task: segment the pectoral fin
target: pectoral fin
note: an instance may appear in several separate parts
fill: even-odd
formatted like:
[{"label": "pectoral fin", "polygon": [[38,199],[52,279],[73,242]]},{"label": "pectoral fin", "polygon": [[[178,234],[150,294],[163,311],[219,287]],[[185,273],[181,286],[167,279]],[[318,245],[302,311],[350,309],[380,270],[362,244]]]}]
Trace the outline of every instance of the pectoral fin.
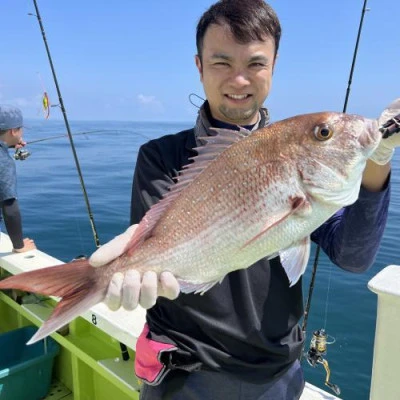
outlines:
[{"label": "pectoral fin", "polygon": [[246,242],[242,247],[243,250],[246,247],[251,244],[265,234],[272,228],[285,220],[292,215],[295,214],[301,215],[306,217],[311,213],[312,207],[310,203],[306,197],[300,196],[295,196],[297,197],[290,198],[287,209],[282,211],[279,215],[275,213],[272,217],[268,219],[263,228],[258,234]]},{"label": "pectoral fin", "polygon": [[308,263],[310,252],[310,239],[307,235],[307,237],[296,243],[291,247],[279,252],[280,258],[281,263],[287,275],[289,280],[290,286],[296,284],[302,274],[304,273]]}]

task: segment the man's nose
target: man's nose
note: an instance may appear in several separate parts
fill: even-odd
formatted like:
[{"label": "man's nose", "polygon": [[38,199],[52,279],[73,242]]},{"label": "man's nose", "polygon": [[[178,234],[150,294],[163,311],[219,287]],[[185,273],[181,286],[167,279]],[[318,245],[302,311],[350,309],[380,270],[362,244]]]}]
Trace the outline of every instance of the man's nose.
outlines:
[{"label": "man's nose", "polygon": [[233,83],[238,86],[243,87],[241,86],[246,86],[250,84],[250,80],[248,74],[245,70],[241,69],[237,69],[233,71],[231,78],[232,83]]}]

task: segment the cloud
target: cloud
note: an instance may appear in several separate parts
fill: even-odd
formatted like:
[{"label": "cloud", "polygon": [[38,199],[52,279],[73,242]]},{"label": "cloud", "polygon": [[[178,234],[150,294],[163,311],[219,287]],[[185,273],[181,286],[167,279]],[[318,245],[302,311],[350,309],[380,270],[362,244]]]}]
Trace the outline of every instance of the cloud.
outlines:
[{"label": "cloud", "polygon": [[137,97],[138,101],[142,104],[160,104],[160,102],[156,100],[155,96],[146,96],[142,94],[139,94]]},{"label": "cloud", "polygon": [[2,101],[2,103],[11,104],[18,107],[23,108],[28,108],[34,106],[38,104],[40,105],[41,103],[41,96],[37,96],[30,98],[22,97],[6,98],[1,92],[0,94],[0,98]]},{"label": "cloud", "polygon": [[24,108],[25,107],[31,106],[34,104],[32,100],[27,100],[29,99],[18,97],[20,98],[15,98],[10,100],[10,103],[18,107]]},{"label": "cloud", "polygon": [[8,96],[0,91],[0,103],[12,105],[17,107],[21,109],[25,118],[39,118],[42,114],[42,95],[37,95],[30,97],[16,97]]},{"label": "cloud", "polygon": [[165,113],[165,109],[161,101],[159,101],[155,96],[140,94],[138,95],[137,96],[136,101],[139,102],[141,108],[142,108],[143,112],[147,111],[154,115],[161,115]]}]

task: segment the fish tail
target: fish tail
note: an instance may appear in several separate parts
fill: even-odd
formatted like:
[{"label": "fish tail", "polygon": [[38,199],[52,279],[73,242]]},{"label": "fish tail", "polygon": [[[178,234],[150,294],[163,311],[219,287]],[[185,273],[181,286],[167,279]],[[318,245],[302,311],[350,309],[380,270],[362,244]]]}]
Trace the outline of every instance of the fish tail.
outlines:
[{"label": "fish tail", "polygon": [[32,344],[44,338],[72,320],[87,310],[94,305],[103,300],[106,292],[106,287],[100,287],[98,276],[95,268],[92,267],[87,260],[80,260],[65,264],[31,271],[12,276],[0,281],[0,289],[17,289],[25,291],[60,297],[62,298],[54,310],[49,318],[40,328],[27,344]]}]

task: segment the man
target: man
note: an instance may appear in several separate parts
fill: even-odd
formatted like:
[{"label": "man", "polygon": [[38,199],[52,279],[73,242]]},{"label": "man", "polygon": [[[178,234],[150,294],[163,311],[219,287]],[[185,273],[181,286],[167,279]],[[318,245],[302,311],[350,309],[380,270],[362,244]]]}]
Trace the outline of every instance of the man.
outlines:
[{"label": "man", "polygon": [[[28,237],[23,239],[22,222],[17,196],[16,183],[17,185],[16,174],[16,169],[14,161],[9,154],[8,148],[13,147],[21,147],[25,145],[22,138],[23,134],[23,119],[21,111],[16,107],[5,105],[0,105],[0,203],[5,225],[13,246],[13,252],[22,253],[36,248],[34,241]],[[0,228],[2,218],[0,212]]]},{"label": "man", "polygon": [[[247,269],[232,272],[202,296],[195,294],[179,294],[179,286],[174,276],[167,271],[158,276],[152,272],[147,272],[141,277],[137,271],[115,275],[109,287],[106,303],[114,310],[122,306],[132,310],[138,303],[147,309],[147,323],[137,343],[135,364],[136,374],[145,381],[140,400],[255,399],[291,400],[299,399],[304,387],[303,373],[298,360],[304,340],[298,322],[304,313],[301,280],[291,288],[278,257],[271,260],[262,259]],[[180,171],[196,153],[193,148],[202,144],[200,137],[214,134],[210,127],[238,129],[238,125],[253,130],[268,125],[268,112],[262,106],[269,93],[281,32],[279,21],[271,7],[261,0],[221,0],[213,5],[201,18],[197,27],[197,53],[195,60],[207,99],[201,108],[194,128],[147,142],[139,151],[133,182],[131,210],[131,224],[137,224],[152,205],[158,202],[174,181]],[[389,200],[389,185],[390,161],[394,147],[400,144],[398,136],[395,141],[380,146],[365,169],[359,199],[355,204],[337,213],[312,235],[312,240],[321,245],[334,263],[349,271],[362,272],[373,263],[385,226]],[[91,258],[92,265],[97,267],[105,264],[123,251],[136,225],[98,250]]]}]

